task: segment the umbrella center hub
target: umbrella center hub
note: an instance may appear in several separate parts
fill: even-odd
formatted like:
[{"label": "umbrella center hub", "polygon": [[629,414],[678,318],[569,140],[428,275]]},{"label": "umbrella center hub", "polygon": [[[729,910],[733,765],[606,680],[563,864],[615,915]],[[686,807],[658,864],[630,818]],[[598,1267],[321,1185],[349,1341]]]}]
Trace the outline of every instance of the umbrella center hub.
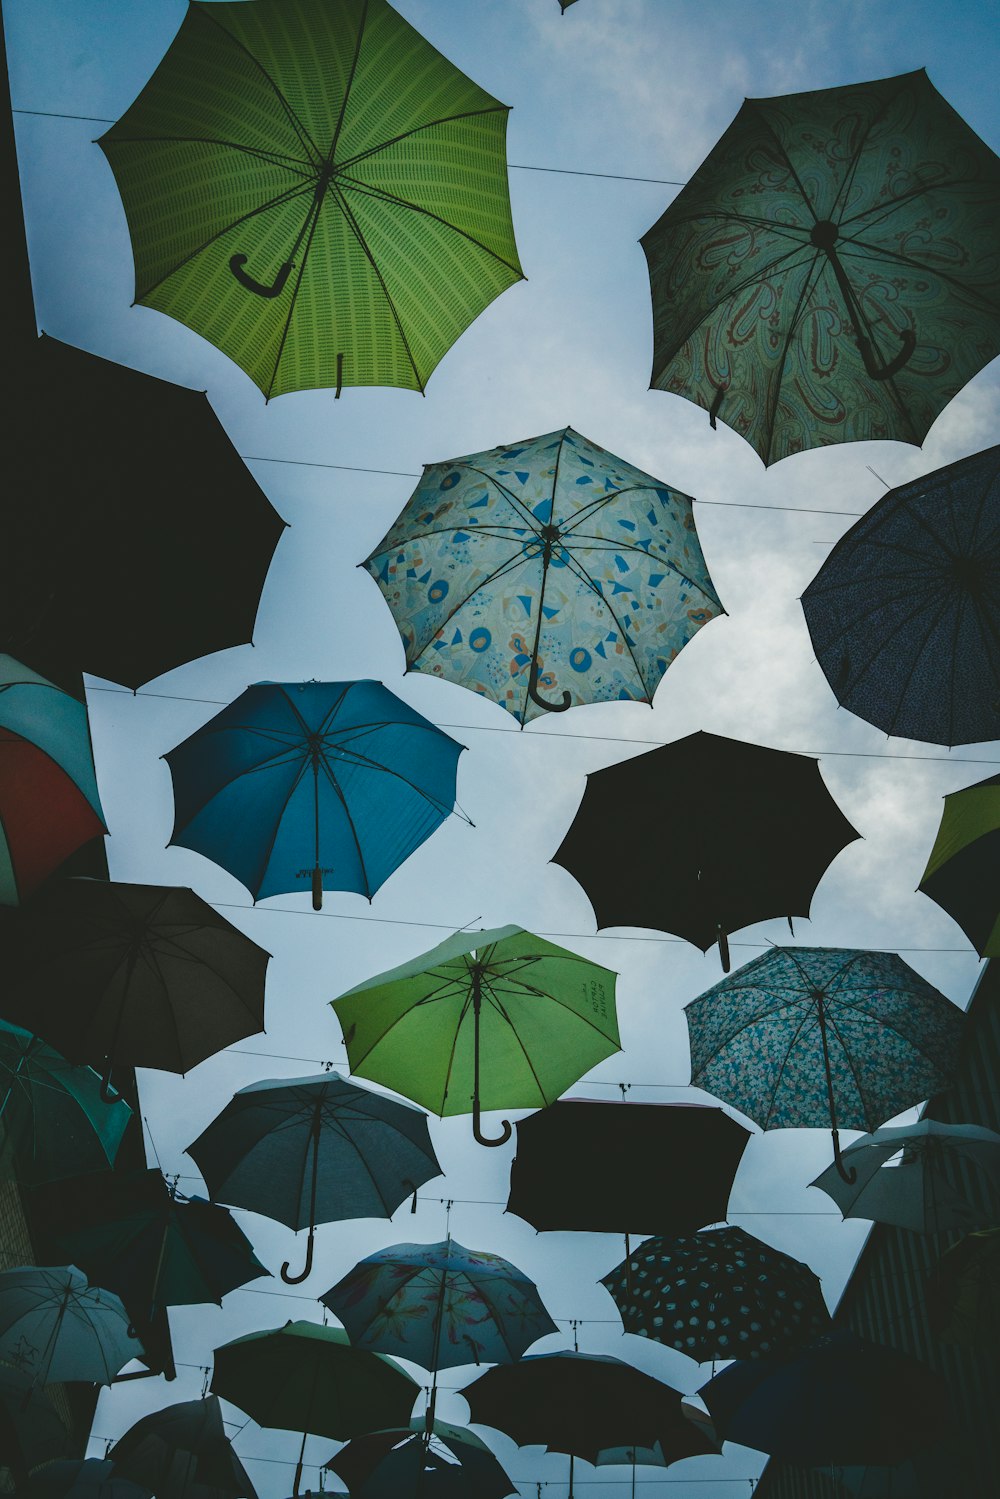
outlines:
[{"label": "umbrella center hub", "polygon": [[952,558],[949,567],[949,572],[956,585],[973,596],[977,596],[983,592],[986,584],[986,574],[982,559],[968,556]]},{"label": "umbrella center hub", "polygon": [[547,548],[551,549],[551,547],[561,539],[561,532],[559,527],[550,523],[545,525],[541,531],[541,537]]},{"label": "umbrella center hub", "polygon": [[828,251],[832,250],[839,237],[838,225],[829,220],[819,220],[814,225],[810,233],[810,241],[819,250]]}]

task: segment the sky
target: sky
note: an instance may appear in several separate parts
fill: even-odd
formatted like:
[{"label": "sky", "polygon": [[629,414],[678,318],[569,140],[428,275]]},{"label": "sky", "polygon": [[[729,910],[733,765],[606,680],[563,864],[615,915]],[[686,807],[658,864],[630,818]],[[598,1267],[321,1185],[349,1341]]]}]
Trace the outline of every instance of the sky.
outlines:
[{"label": "sky", "polygon": [[[569,1096],[638,1101],[708,1101],[691,1088],[683,1005],[721,978],[718,956],[643,928],[596,934],[592,906],[571,874],[551,862],[581,799],[586,774],[699,729],[818,756],[826,785],[862,837],[834,859],[794,940],[811,946],[894,948],[955,1003],[966,1006],[981,965],[958,926],[917,889],[946,794],[991,775],[1000,745],[941,748],[888,737],[839,708],[812,653],[798,597],[853,519],[892,487],[995,443],[1000,415],[1000,366],[988,366],[943,411],[920,449],[895,442],[854,444],[797,454],[767,470],[743,439],[683,399],[647,389],[653,335],[642,236],[677,191],[660,180],[686,181],[745,98],[841,85],[927,67],[933,84],[993,149],[1000,149],[1000,35],[989,3],[835,0],[740,5],[733,0],[581,0],[561,17],[557,0],[400,0],[396,8],[449,58],[512,109],[508,134],[512,211],[525,279],[496,300],[446,355],[421,395],[394,389],[296,392],[267,403],[237,366],[190,330],[132,301],[132,258],[118,190],[95,138],[106,126],[56,115],[117,119],[150,76],[184,16],[184,0],[2,0],[14,108],[17,139],[38,326],[55,337],[166,379],[202,390],[289,529],[282,535],[262,598],[253,642],[178,668],[134,695],[92,677],[87,684],[112,879],[191,886],[271,953],[265,1029],[187,1075],[139,1074],[148,1156],[194,1193],[202,1182],[186,1149],[238,1088],[262,1078],[304,1076],[330,1060],[346,1071],[343,1042],[328,1001],[378,972],[420,955],[457,928],[521,924],[617,971],[622,1050],[573,1086]],[[405,672],[399,635],[375,583],[359,566],[404,506],[422,465],[569,426],[690,496],[709,569],[728,614],[704,627],[670,668],[652,704],[605,703],[536,722],[521,734],[501,708],[454,685]],[[168,844],[173,818],[169,770],[161,757],[254,681],[344,680],[374,676],[469,747],[459,762],[458,800],[471,822],[452,816],[374,897],[330,893],[316,916],[306,895],[278,896],[254,908],[244,887],[200,855]],[[615,1354],[692,1395],[712,1371],[660,1345],[625,1335],[600,1278],[623,1257],[618,1237],[541,1233],[503,1211],[512,1148],[482,1151],[463,1115],[430,1124],[445,1174],[422,1189],[417,1214],[322,1226],[312,1276],[295,1292],[263,1280],[213,1306],[171,1312],[179,1379],[130,1382],[101,1394],[90,1456],[150,1409],[199,1395],[214,1346],[292,1317],[322,1320],[317,1298],[363,1256],[397,1241],[443,1239],[451,1199],[450,1230],[463,1245],[500,1252],[533,1277],[560,1330],[531,1351],[571,1347],[574,1318],[581,1350]],[[867,1232],[806,1184],[830,1161],[828,1132],[791,1129],[753,1135],[734,1183],[730,1220],[812,1265],[833,1308]],[[764,1457],[730,1444],[722,1455],[639,1471],[637,1489],[671,1499],[722,1499],[748,1491]],[[289,1494],[299,1438],[248,1424],[234,1441],[262,1499]],[[566,1493],[567,1460],[478,1427],[524,1495]],[[278,1223],[242,1211],[237,1218],[271,1271],[303,1250]],[[579,1465],[576,1488],[591,1499],[627,1494],[630,1471]],[[779,919],[744,930],[732,941],[734,965],[789,937]],[[445,1371],[438,1414],[463,1423],[469,1369]],[[310,1437],[306,1462],[323,1463],[338,1444]],[[641,808],[621,808],[642,836]],[[227,1406],[233,1433],[245,1418]]]}]

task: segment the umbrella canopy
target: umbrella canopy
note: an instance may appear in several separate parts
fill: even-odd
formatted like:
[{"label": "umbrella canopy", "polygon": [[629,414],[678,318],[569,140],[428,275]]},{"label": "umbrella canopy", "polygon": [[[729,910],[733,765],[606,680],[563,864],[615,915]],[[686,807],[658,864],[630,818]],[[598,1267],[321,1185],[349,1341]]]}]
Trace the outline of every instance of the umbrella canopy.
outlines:
[{"label": "umbrella canopy", "polygon": [[9,655],[0,654],[0,905],[16,905],[36,890],[41,882],[81,846],[106,831],[96,780],[86,705]]},{"label": "umbrella canopy", "polygon": [[1000,737],[1000,445],[891,490],[842,536],[801,598],[815,654],[839,704],[889,734],[949,746]]},{"label": "umbrella canopy", "polygon": [[212,1390],[233,1403],[261,1425],[304,1433],[293,1491],[298,1493],[306,1435],[310,1433],[342,1440],[389,1425],[400,1426],[408,1421],[419,1387],[392,1359],[351,1346],[346,1333],[340,1330],[300,1321],[287,1323],[282,1328],[251,1333],[216,1349]]},{"label": "umbrella canopy", "polygon": [[35,1035],[5,1021],[0,1021],[0,1127],[11,1147],[15,1171],[22,1181],[32,1184],[105,1170],[113,1163],[132,1114],[125,1101],[104,1099],[99,1076],[89,1068],[72,1065]]},{"label": "umbrella canopy", "polygon": [[87,1459],[83,1460],[66,1460],[49,1463],[32,1475],[27,1485],[17,1491],[27,1499],[150,1499],[151,1490],[128,1479],[117,1471],[114,1464],[108,1460]]},{"label": "umbrella canopy", "polygon": [[367,1216],[389,1218],[406,1196],[441,1170],[430,1141],[426,1115],[411,1105],[364,1088],[332,1072],[296,1079],[265,1080],[239,1090],[222,1112],[188,1149],[215,1198],[262,1213],[296,1230],[309,1226],[306,1270],[291,1278],[287,1261],[280,1272],[287,1284],[303,1280],[311,1270],[315,1224]]},{"label": "umbrella canopy", "polygon": [[663,1105],[564,1100],[517,1123],[517,1142],[506,1209],[539,1229],[670,1235],[684,1233],[725,1218],[732,1183],[751,1132],[720,1109],[692,1104]]},{"label": "umbrella canopy", "polygon": [[142,1354],[142,1345],[130,1334],[127,1313],[118,1297],[106,1290],[89,1287],[85,1277],[74,1267],[41,1268],[25,1265],[0,1273],[0,1359],[27,1373],[38,1384],[80,1381],[108,1384],[126,1363]]},{"label": "umbrella canopy", "polygon": [[106,1089],[115,1063],[183,1073],[225,1046],[263,1029],[265,974],[270,955],[245,936],[190,889],[75,879],[60,881],[39,894],[24,915],[25,947],[22,972],[4,1007],[14,1020],[31,1024],[71,1060],[104,1067]]},{"label": "umbrella canopy", "polygon": [[258,898],[311,887],[314,908],[320,909],[323,889],[350,890],[371,897],[394,870],[441,825],[454,808],[458,757],[464,748],[376,681],[334,683],[256,684],[166,755],[174,785],[175,819],[171,842],[197,851],[225,867]]},{"label": "umbrella canopy", "polygon": [[917,1457],[893,1465],[847,1465],[836,1469],[836,1476],[845,1493],[856,1499],[938,1499],[950,1489],[957,1493],[968,1492],[967,1481],[969,1475],[964,1474],[960,1441],[921,1451]]},{"label": "umbrella canopy", "polygon": [[933,1331],[940,1340],[993,1351],[1000,1336],[1000,1227],[969,1234],[943,1254],[928,1282],[927,1291],[927,1308]]},{"label": "umbrella canopy", "polygon": [[956,1062],[964,1017],[962,1012],[895,954],[852,950],[774,947],[690,1002],[685,1009],[691,1044],[692,1084],[719,1096],[766,1128],[830,1126],[837,1165],[846,1180],[855,1180],[841,1160],[838,1127],[868,1130],[946,1087]]},{"label": "umbrella canopy", "polygon": [[891,438],[918,444],[944,405],[1000,350],[1000,286],[994,225],[1000,206],[1000,161],[938,93],[922,70],[893,78],[769,99],[748,99],[722,138],[642,241],[649,268],[653,304],[654,346],[651,386],[680,394],[724,419],[769,463],[805,448],[845,441]]},{"label": "umbrella canopy", "polygon": [[918,888],[942,906],[957,922],[982,957],[1000,956],[1000,899],[994,872],[1000,865],[1000,774],[945,797],[944,812],[935,842]]},{"label": "umbrella canopy", "polygon": [[[827,1169],[811,1183],[833,1199],[846,1217],[865,1218],[926,1234],[959,1231],[1000,1218],[1000,1134],[981,1126],[945,1123],[925,1118],[910,1127],[883,1127],[851,1143],[842,1157],[856,1178],[848,1184],[834,1166]],[[962,1174],[959,1163],[964,1161],[979,1169],[973,1172],[985,1189],[987,1208],[978,1208],[962,1187]],[[886,1164],[901,1151],[903,1159],[897,1164]]]},{"label": "umbrella canopy", "polygon": [[702,1363],[710,1359],[761,1358],[809,1343],[823,1335],[831,1324],[818,1279],[809,1267],[735,1227],[728,1226],[670,1240],[661,1238],[648,1239],[621,1265],[601,1279],[621,1313],[625,1331],[659,1341]]},{"label": "umbrella canopy", "polygon": [[348,385],[392,385],[422,391],[433,368],[458,336],[497,295],[522,277],[512,228],[505,156],[507,109],[446,60],[382,0],[258,0],[253,4],[193,4],[154,75],[125,115],[100,140],[122,194],[136,266],[135,301],[166,313],[200,333],[242,367],[268,398],[299,389]]},{"label": "umbrella canopy", "polygon": [[339,1475],[355,1499],[502,1499],[518,1491],[488,1447],[471,1430],[435,1420],[429,1441],[421,1428],[392,1429],[355,1437],[326,1464],[326,1469]]},{"label": "umbrella canopy", "polygon": [[753,745],[700,731],[635,758],[589,774],[581,807],[553,860],[576,877],[589,895],[599,926],[646,926],[676,933],[705,951],[718,940],[726,972],[729,966],[727,935],[740,928],[775,916],[808,916],[812,896],[830,861],[858,835],[831,798],[813,757]]},{"label": "umbrella canopy", "polygon": [[44,1462],[62,1457],[69,1447],[69,1434],[64,1422],[44,1392],[36,1386],[30,1369],[17,1368],[7,1363],[0,1363],[0,1453],[4,1464],[12,1469],[16,1478],[23,1479],[29,1470]]},{"label": "umbrella canopy", "polygon": [[698,1391],[708,1408],[721,1437],[763,1451],[783,1461],[805,1464],[889,1464],[898,1462],[945,1436],[951,1423],[947,1387],[943,1379],[924,1364],[840,1330],[788,1360],[734,1362]]},{"label": "umbrella canopy", "polygon": [[481,1110],[548,1105],[593,1065],[620,1049],[615,1002],[616,974],[515,926],[472,933],[460,932],[418,958],[363,983],[331,1003],[342,1026],[352,1072],[396,1089],[443,1116],[472,1112],[473,1133],[481,1145],[503,1145],[511,1136],[511,1125],[504,1119],[500,1138],[485,1137],[480,1126]]},{"label": "umbrella canopy", "polygon": [[521,721],[580,703],[632,699],[648,703],[672,660],[701,626],[722,611],[697,538],[691,499],[568,429],[429,466],[401,515],[365,562],[391,608],[402,637],[408,668],[455,681],[500,703]]},{"label": "umbrella canopy", "polygon": [[115,1292],[136,1317],[152,1320],[160,1308],[213,1302],[219,1305],[227,1292],[269,1273],[256,1258],[251,1244],[226,1209],[198,1198],[184,1198],[166,1184],[159,1170],[102,1173],[99,1177],[59,1182],[32,1197],[33,1220],[43,1228],[56,1253],[80,1267],[93,1283]]},{"label": "umbrella canopy", "polygon": [[[135,689],[164,672],[206,654],[250,641],[264,580],[285,524],[247,470],[204,394],[117,365],[45,336],[18,350],[18,376],[8,391],[7,451],[17,466],[19,504],[8,506],[4,519],[5,580],[0,606],[0,646],[45,674],[84,670]],[[38,442],[38,431],[59,411],[59,441]]]},{"label": "umbrella canopy", "polygon": [[256,1493],[225,1432],[218,1396],[210,1395],[203,1399],[178,1403],[153,1412],[137,1421],[109,1451],[117,1473],[149,1486],[159,1499],[223,1499],[227,1496],[244,1496],[248,1499],[256,1499]]}]

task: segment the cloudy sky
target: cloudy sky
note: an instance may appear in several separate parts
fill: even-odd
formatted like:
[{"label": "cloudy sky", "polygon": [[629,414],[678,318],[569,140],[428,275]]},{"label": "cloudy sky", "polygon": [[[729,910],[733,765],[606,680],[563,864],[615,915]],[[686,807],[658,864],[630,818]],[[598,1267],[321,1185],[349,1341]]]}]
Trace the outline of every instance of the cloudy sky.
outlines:
[{"label": "cloudy sky", "polygon": [[[813,450],[766,469],[747,443],[684,400],[647,389],[652,337],[648,280],[639,241],[677,189],[623,178],[687,180],[744,99],[836,85],[927,67],[935,85],[992,147],[1000,147],[999,36],[984,1],[836,0],[738,4],[733,0],[582,0],[561,18],[557,0],[399,0],[398,9],[447,56],[512,109],[508,141],[514,222],[526,280],[502,295],[462,337],[431,378],[426,395],[379,389],[288,394],[267,405],[253,383],[209,343],[153,310],[132,307],[132,260],[119,193],[95,138],[104,126],[45,113],[117,119],[152,73],[185,14],[184,0],[2,0],[15,109],[16,128],[39,328],[70,343],[207,393],[232,440],[289,526],[265,587],[253,643],[170,672],[134,697],[95,679],[87,684],[113,879],[191,885],[271,953],[266,1031],[181,1077],[141,1074],[150,1155],[192,1192],[201,1186],[187,1147],[239,1087],[265,1077],[299,1076],[346,1057],[329,1000],[377,972],[420,954],[459,926],[525,925],[617,970],[622,1051],[573,1087],[571,1096],[658,1101],[692,1099],[683,1005],[721,977],[718,958],[656,932],[620,929],[597,936],[588,897],[568,872],[549,862],[574,815],[587,773],[698,729],[819,755],[826,784],[862,837],[835,859],[795,940],[810,945],[893,948],[956,1003],[966,1005],[980,966],[958,926],[916,890],[946,793],[989,775],[997,744],[947,750],[887,737],[838,708],[812,654],[798,598],[843,531],[891,486],[996,442],[1000,389],[996,364],[974,379],[934,424],[922,449],[886,442]],[[519,732],[499,707],[447,683],[407,675],[396,628],[362,561],[402,509],[421,465],[567,426],[698,499],[694,514],[725,616],[701,631],[664,678],[652,707],[621,703],[577,709]],[[244,887],[198,854],[166,846],[173,820],[169,772],[161,757],[254,680],[341,680],[377,677],[469,747],[459,766],[458,799],[472,823],[453,817],[368,902],[332,893],[317,917],[304,896],[277,896],[254,910]],[[214,1307],[173,1312],[178,1382],[140,1381],[101,1395],[91,1456],[150,1408],[198,1395],[214,1347],[245,1332],[322,1314],[315,1300],[363,1255],[401,1239],[442,1239],[449,1197],[452,1233],[465,1245],[503,1253],[534,1277],[561,1331],[533,1351],[572,1346],[569,1319],[579,1319],[580,1348],[617,1354],[691,1394],[711,1373],[671,1350],[623,1334],[612,1303],[597,1279],[621,1259],[621,1240],[604,1235],[539,1234],[503,1211],[511,1150],[481,1151],[462,1116],[431,1125],[446,1176],[424,1187],[418,1214],[322,1227],[314,1272],[295,1300],[266,1280]],[[834,1306],[865,1234],[807,1184],[830,1160],[827,1133],[786,1129],[752,1139],[731,1196],[731,1220],[811,1264]],[[729,1446],[723,1455],[640,1472],[640,1484],[673,1499],[732,1495],[763,1466],[760,1454]],[[248,1425],[235,1443],[263,1499],[289,1493],[298,1438]],[[484,1432],[523,1494],[565,1492],[566,1459]],[[277,1223],[243,1212],[238,1218],[269,1269],[302,1252]],[[593,1499],[625,1495],[629,1472],[578,1467],[578,1488]],[[732,946],[735,964],[788,937],[778,920],[742,931]],[[467,1420],[461,1396],[445,1394],[440,1414]],[[322,1463],[337,1444],[313,1437],[306,1459]],[[442,1376],[454,1388],[475,1374],[471,1368]],[[642,836],[641,808],[620,810]]]}]

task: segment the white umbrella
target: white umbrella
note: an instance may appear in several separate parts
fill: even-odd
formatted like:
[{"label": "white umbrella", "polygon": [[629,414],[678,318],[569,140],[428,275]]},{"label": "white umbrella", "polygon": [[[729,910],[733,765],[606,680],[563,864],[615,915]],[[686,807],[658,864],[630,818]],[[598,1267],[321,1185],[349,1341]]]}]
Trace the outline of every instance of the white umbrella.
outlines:
[{"label": "white umbrella", "polygon": [[[825,1170],[809,1185],[818,1187],[834,1200],[845,1217],[865,1218],[923,1233],[938,1233],[971,1228],[984,1221],[984,1215],[956,1183],[956,1164],[963,1159],[980,1168],[1000,1210],[1000,1134],[981,1126],[943,1123],[929,1118],[907,1127],[884,1127],[860,1138],[843,1152],[844,1164],[857,1172],[856,1180],[848,1184],[833,1165]],[[903,1155],[899,1163],[888,1164],[901,1150]]]},{"label": "white umbrella", "polygon": [[86,1277],[75,1267],[42,1268],[25,1265],[0,1274],[0,1359],[29,1373],[36,1383],[78,1381],[108,1384],[125,1364],[144,1352],[141,1343],[130,1334],[128,1314],[119,1298],[107,1290],[89,1286]]}]

